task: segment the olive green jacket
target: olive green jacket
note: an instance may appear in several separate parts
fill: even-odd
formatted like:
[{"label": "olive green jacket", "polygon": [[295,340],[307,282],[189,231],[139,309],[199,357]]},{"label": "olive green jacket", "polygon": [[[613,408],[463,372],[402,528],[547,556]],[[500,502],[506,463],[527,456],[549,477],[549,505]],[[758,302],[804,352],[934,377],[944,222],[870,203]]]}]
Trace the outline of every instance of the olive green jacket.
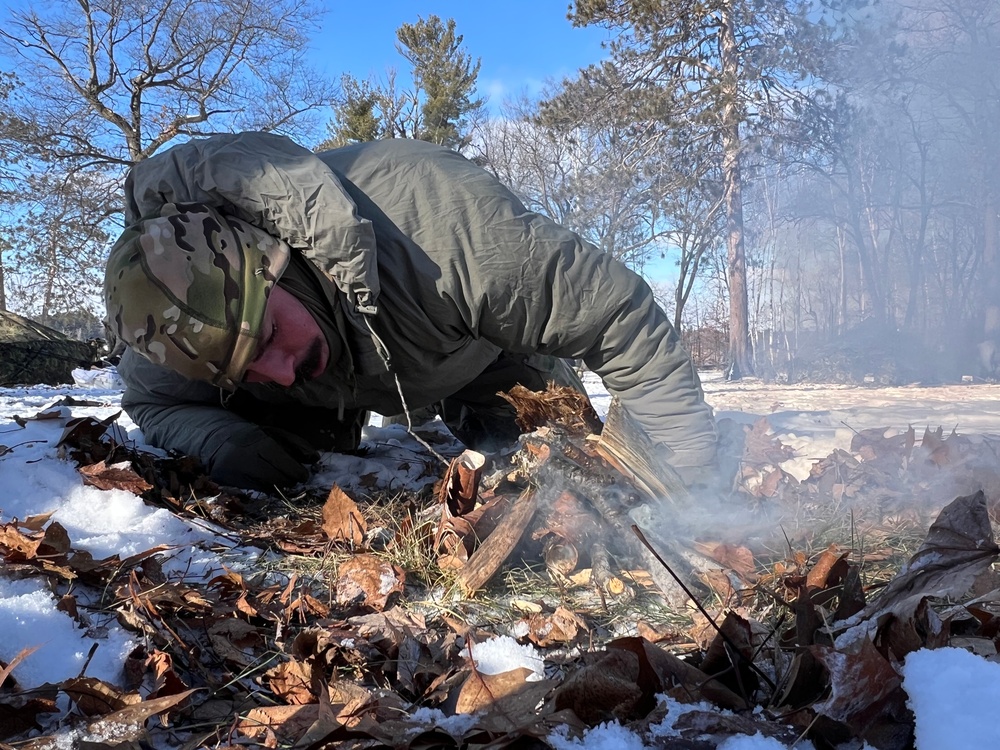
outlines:
[{"label": "olive green jacket", "polygon": [[[315,154],[282,137],[263,132],[194,139],[134,165],[126,181],[126,219],[129,224],[166,203],[203,202],[269,230],[302,252],[323,275],[348,352],[319,380],[291,389],[247,384],[239,386],[263,401],[333,409],[366,409],[389,415],[401,411],[394,372],[411,409],[434,402],[468,384],[503,351],[582,359],[664,450],[675,468],[705,466],[714,459],[717,432],[694,366],[648,286],[632,271],[547,217],[527,210],[517,197],[487,172],[453,151],[419,141],[383,140]],[[229,430],[244,419],[223,407],[218,388],[184,380],[135,356],[127,356],[120,367],[127,386],[123,404],[153,444],[198,456],[209,464]],[[363,321],[367,315],[388,351],[393,372],[386,371]]]}]

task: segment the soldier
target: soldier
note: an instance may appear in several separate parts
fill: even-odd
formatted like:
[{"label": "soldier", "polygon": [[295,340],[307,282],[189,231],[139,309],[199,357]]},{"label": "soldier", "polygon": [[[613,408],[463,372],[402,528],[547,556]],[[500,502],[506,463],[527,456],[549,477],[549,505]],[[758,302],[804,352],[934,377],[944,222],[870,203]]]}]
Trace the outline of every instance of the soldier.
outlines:
[{"label": "soldier", "polygon": [[273,487],[304,480],[317,451],[355,449],[366,410],[392,415],[435,404],[449,428],[469,446],[492,451],[517,438],[513,409],[495,394],[518,383],[540,390],[548,379],[583,388],[562,358],[582,358],[646,431],[664,458],[687,480],[705,472],[714,462],[716,432],[693,364],[642,278],[563,227],[527,209],[496,179],[455,152],[415,140],[376,141],[315,154],[280,136],[245,132],[190,141],[134,165],[126,181],[126,229],[110,253],[105,284],[108,328],[129,347],[118,369],[127,385],[122,404],[152,444],[197,456],[219,482],[247,487]]}]

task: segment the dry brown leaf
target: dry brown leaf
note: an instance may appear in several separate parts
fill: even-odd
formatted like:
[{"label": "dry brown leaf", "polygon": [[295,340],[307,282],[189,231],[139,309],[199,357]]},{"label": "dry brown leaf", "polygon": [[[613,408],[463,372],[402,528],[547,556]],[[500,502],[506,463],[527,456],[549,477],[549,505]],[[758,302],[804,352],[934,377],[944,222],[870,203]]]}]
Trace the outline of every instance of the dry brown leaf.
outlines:
[{"label": "dry brown leaf", "polygon": [[524,667],[497,674],[484,674],[475,669],[471,670],[459,693],[455,709],[456,714],[468,714],[487,709],[501,699],[510,695],[523,688],[527,682],[527,678],[532,674],[532,670]]},{"label": "dry brown leaf", "polygon": [[126,741],[138,738],[144,730],[145,721],[154,716],[159,716],[166,725],[166,716],[171,710],[185,702],[196,690],[192,689],[178,694],[136,703],[104,716],[88,725],[88,731],[97,735],[113,738],[117,741]]},{"label": "dry brown leaf", "polygon": [[286,606],[285,613],[286,621],[290,621],[292,617],[297,615],[300,622],[306,622],[312,617],[324,618],[329,616],[330,612],[330,608],[323,602],[308,593],[304,592]]},{"label": "dry brown leaf", "polygon": [[57,522],[52,522],[45,529],[44,534],[37,548],[37,554],[48,557],[59,556],[65,556],[71,549],[71,542],[67,532],[63,526]]},{"label": "dry brown leaf", "polygon": [[18,523],[20,527],[29,531],[40,531],[51,518],[54,513],[50,511],[49,513],[39,514],[29,516]]},{"label": "dry brown leaf", "polygon": [[154,487],[133,470],[130,461],[124,461],[109,465],[102,461],[92,464],[79,467],[78,471],[82,475],[84,483],[102,490],[123,490],[139,496]]},{"label": "dry brown leaf", "polygon": [[72,618],[80,623],[80,617],[76,597],[70,593],[62,596],[56,606],[56,609],[65,613]]},{"label": "dry brown leaf", "polygon": [[129,581],[116,589],[116,596],[123,600],[130,600],[137,606],[154,613],[164,607],[191,612],[203,611],[208,612],[212,610],[212,602],[204,597],[203,593],[198,589],[176,582],[168,586],[158,584],[141,582],[133,569],[129,577]]},{"label": "dry brown leaf", "polygon": [[637,631],[638,635],[652,643],[656,643],[675,640],[678,636],[677,632],[672,629],[665,626],[646,622],[641,620],[637,622]]},{"label": "dry brown leaf", "polygon": [[88,716],[103,716],[141,702],[143,698],[136,692],[125,692],[114,686],[99,679],[83,677],[69,680],[62,683],[60,687],[77,706],[82,713]]},{"label": "dry brown leaf", "polygon": [[697,552],[714,560],[724,567],[730,569],[745,578],[754,576],[756,569],[753,553],[748,547],[719,542],[694,542],[693,546]]},{"label": "dry brown leaf", "polygon": [[333,541],[344,541],[355,547],[362,546],[367,529],[367,524],[356,503],[339,486],[335,485],[331,489],[322,510],[323,523],[322,528],[327,538]]},{"label": "dry brown leaf", "polygon": [[868,727],[879,722],[887,699],[901,689],[901,679],[894,668],[877,650],[867,637],[854,651],[845,651],[817,646],[810,647],[812,654],[827,670],[829,679],[829,693],[825,699],[813,704],[812,708],[818,713],[846,724],[863,736]]},{"label": "dry brown leaf", "polygon": [[527,637],[538,646],[545,647],[573,642],[582,628],[586,630],[586,622],[577,614],[561,606],[550,614],[535,614],[527,619],[528,631]]},{"label": "dry brown leaf", "polygon": [[780,469],[776,468],[766,473],[757,489],[756,494],[762,497],[772,498],[776,495],[781,481],[784,476],[784,472]]},{"label": "dry brown leaf", "polygon": [[280,699],[291,705],[302,705],[316,702],[316,696],[312,689],[312,668],[306,662],[295,659],[291,659],[277,665],[265,673],[272,691]]},{"label": "dry brown leaf", "polygon": [[62,434],[56,444],[57,446],[68,445],[72,447],[85,449],[98,442],[111,425],[120,416],[121,410],[101,420],[88,416],[70,419],[66,423]]},{"label": "dry brown leaf", "polygon": [[751,466],[757,467],[770,464],[774,465],[794,457],[794,449],[781,443],[779,439],[773,435],[771,426],[768,420],[762,417],[747,431],[744,448],[744,461]]},{"label": "dry brown leaf", "polygon": [[384,612],[358,616],[349,618],[348,623],[357,630],[358,634],[374,642],[380,636],[396,639],[397,646],[404,634],[419,634],[425,636],[426,625],[425,616],[417,612],[411,612],[398,607],[394,607]]},{"label": "dry brown leaf", "polygon": [[390,599],[402,593],[405,578],[402,570],[374,555],[362,554],[352,557],[340,566],[336,585],[336,599],[342,606],[360,606],[379,611],[386,609]]},{"label": "dry brown leaf", "polygon": [[608,643],[609,649],[615,648],[628,649],[640,656],[642,671],[639,683],[645,691],[668,692],[674,697],[685,702],[705,700],[723,708],[734,710],[744,710],[749,707],[742,695],[733,692],[719,680],[710,678],[704,672],[675,655],[640,638],[621,638]]},{"label": "dry brown leaf", "polygon": [[442,570],[458,571],[465,567],[469,558],[469,554],[465,546],[457,536],[452,534],[443,534],[439,546],[440,551],[436,560],[438,567]]},{"label": "dry brown leaf", "polygon": [[908,617],[924,597],[959,597],[971,588],[977,576],[997,559],[1000,549],[994,541],[991,523],[984,493],[980,491],[974,495],[960,497],[944,508],[931,526],[922,545],[900,572],[865,610],[864,619],[872,619],[877,613],[890,612],[900,617]]},{"label": "dry brown leaf", "polygon": [[[597,662],[576,671],[569,675],[555,692],[554,705],[556,710],[571,709],[588,725],[615,720],[625,720],[645,715],[655,704],[654,692],[646,696],[639,684],[640,674],[640,661],[638,655],[629,650],[616,649],[607,651]],[[636,711],[645,698],[649,705]]]},{"label": "dry brown leaf", "polygon": [[32,559],[38,546],[38,542],[17,529],[14,524],[9,523],[0,525],[0,547],[8,551],[8,554],[12,552],[17,554],[23,559]]},{"label": "dry brown leaf", "polygon": [[269,731],[285,742],[292,743],[299,739],[318,719],[318,706],[313,703],[308,705],[270,706],[251,709],[236,727],[244,736],[254,739],[263,738]]},{"label": "dry brown leaf", "polygon": [[719,569],[707,569],[700,572],[699,577],[715,594],[724,605],[730,602],[736,591],[730,578],[726,571]]},{"label": "dry brown leaf", "polygon": [[751,667],[753,657],[752,630],[750,622],[735,612],[729,611],[719,627],[720,632],[711,642],[700,665],[700,669],[708,675],[713,677],[736,694],[752,695],[756,690],[759,683],[758,675]]},{"label": "dry brown leaf", "polygon": [[355,725],[363,708],[371,702],[372,697],[370,692],[363,687],[347,680],[336,680],[329,683],[327,687],[328,698],[338,723],[350,727]]},{"label": "dry brown leaf", "polygon": [[255,662],[257,658],[255,653],[262,651],[266,644],[258,629],[245,621],[234,618],[227,618],[216,621],[208,630],[208,635],[216,654],[230,666],[234,666],[239,670],[245,669]]},{"label": "dry brown leaf", "polygon": [[905,436],[887,437],[889,427],[878,427],[876,428],[868,428],[856,431],[852,438],[850,449],[851,453],[860,453],[866,461],[873,460],[881,455],[898,451],[905,441]]},{"label": "dry brown leaf", "polygon": [[943,428],[939,426],[936,431],[932,432],[929,427],[925,428],[925,432],[921,442],[921,447],[927,454],[929,460],[940,467],[950,462],[950,452],[947,444],[943,437]]},{"label": "dry brown leaf", "polygon": [[154,698],[165,697],[178,694],[188,690],[188,687],[174,671],[172,656],[160,650],[154,650],[146,660],[146,666],[154,675],[154,688],[149,697]]}]

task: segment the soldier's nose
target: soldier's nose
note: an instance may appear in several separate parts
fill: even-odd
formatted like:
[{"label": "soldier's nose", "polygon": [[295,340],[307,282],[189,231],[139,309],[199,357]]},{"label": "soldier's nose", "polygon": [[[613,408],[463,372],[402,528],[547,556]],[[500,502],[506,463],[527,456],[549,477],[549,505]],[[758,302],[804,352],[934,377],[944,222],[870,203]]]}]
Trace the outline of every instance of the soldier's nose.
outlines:
[{"label": "soldier's nose", "polygon": [[250,364],[247,368],[245,378],[247,382],[265,383],[272,382],[288,387],[294,383],[296,375],[294,357],[279,351],[268,350]]}]

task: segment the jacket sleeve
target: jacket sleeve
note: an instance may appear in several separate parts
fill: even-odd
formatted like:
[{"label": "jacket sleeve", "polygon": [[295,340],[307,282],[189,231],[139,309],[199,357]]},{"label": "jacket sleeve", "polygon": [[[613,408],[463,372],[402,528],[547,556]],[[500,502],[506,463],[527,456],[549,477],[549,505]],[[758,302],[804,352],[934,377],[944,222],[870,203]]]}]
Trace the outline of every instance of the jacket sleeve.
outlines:
[{"label": "jacket sleeve", "polygon": [[305,481],[309,472],[260,427],[222,407],[219,389],[206,383],[188,380],[126,349],[118,369],[126,386],[121,405],[140,428],[146,441],[157,447],[173,450],[200,459],[213,479],[224,484],[248,488],[263,489]]},{"label": "jacket sleeve", "polygon": [[[536,230],[532,252],[540,268],[538,277],[547,280],[546,288],[533,290],[534,305],[501,304],[497,315],[482,327],[487,338],[508,349],[524,347],[563,358],[582,358],[655,442],[663,445],[666,459],[685,476],[693,475],[685,470],[711,466],[715,460],[717,436],[712,410],[705,400],[696,369],[664,312],[655,302],[652,291],[639,276],[601,252],[582,245],[567,257],[561,252],[551,253],[550,240],[540,238]],[[576,237],[564,236],[560,244],[580,242]],[[552,226],[546,232],[560,234],[566,231]]]},{"label": "jacket sleeve", "polygon": [[463,313],[475,333],[511,352],[538,352],[566,358],[582,358],[656,443],[662,444],[666,458],[678,470],[711,466],[715,458],[717,434],[711,409],[705,401],[696,369],[664,312],[656,303],[651,289],[638,275],[573,232],[543,216],[526,210],[517,198],[485,171],[470,166],[453,168],[461,177],[456,181],[468,197],[462,201],[461,226],[477,227],[464,277],[453,282],[465,288]]},{"label": "jacket sleeve", "polygon": [[283,136],[269,133],[249,132],[194,139],[158,153],[132,166],[125,183],[125,218],[128,225],[155,213],[166,203],[203,203],[268,231],[309,257],[349,295],[365,288],[376,298],[379,292],[375,256],[375,240],[370,222],[359,217],[353,202],[331,171],[314,153]]}]

